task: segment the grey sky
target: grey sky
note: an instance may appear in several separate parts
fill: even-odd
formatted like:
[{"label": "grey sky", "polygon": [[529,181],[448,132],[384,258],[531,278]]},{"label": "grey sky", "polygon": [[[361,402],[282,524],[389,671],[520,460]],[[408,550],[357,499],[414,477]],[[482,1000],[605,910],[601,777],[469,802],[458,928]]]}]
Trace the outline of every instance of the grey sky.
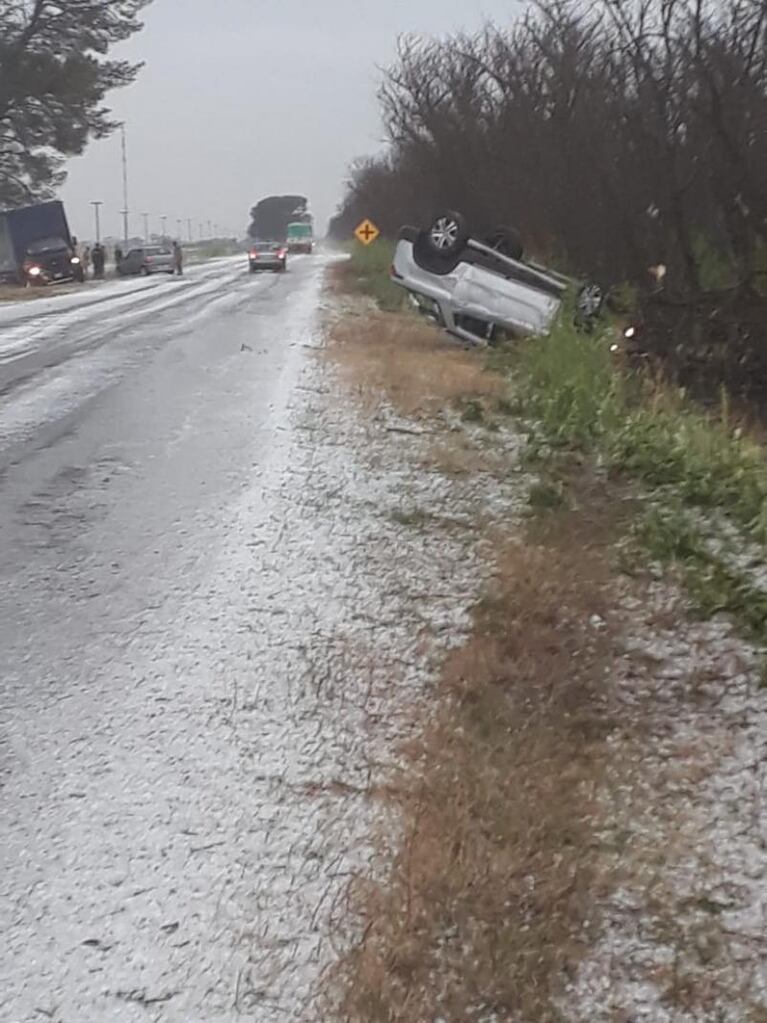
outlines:
[{"label": "grey sky", "polygon": [[[120,51],[147,63],[135,85],[110,95],[113,112],[128,124],[131,229],[141,234],[141,212],[151,213],[152,230],[158,230],[160,214],[168,215],[168,231],[176,232],[176,218],[197,222],[211,220],[236,233],[244,232],[250,206],[266,194],[289,192],[307,194],[322,230],[339,199],[346,167],[353,158],[377,150],[381,133],[376,98],[379,65],[392,59],[397,35],[408,30],[440,35],[454,28],[478,28],[488,18],[508,24],[521,9],[513,0],[254,0],[157,0],[146,10],[145,29]],[[92,199],[103,200],[104,233],[119,233],[121,201],[119,135],[91,145],[84,156],[69,163],[69,180],[62,192],[74,232],[83,238],[92,235]]]}]

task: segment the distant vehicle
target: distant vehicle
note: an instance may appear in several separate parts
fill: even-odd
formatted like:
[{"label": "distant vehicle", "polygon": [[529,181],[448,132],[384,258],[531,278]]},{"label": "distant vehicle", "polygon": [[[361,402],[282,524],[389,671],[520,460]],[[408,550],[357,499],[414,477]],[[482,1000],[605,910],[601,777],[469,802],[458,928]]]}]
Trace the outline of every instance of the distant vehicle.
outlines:
[{"label": "distant vehicle", "polygon": [[134,248],[128,251],[117,266],[117,272],[122,276],[137,275],[148,276],[155,273],[166,273],[171,275],[175,274],[175,261],[173,252],[170,246],[164,245],[157,245]]},{"label": "distant vehicle", "polygon": [[288,251],[292,253],[297,253],[312,254],[314,247],[313,227],[311,223],[299,222],[289,223],[287,230],[287,239]]},{"label": "distant vehicle", "polygon": [[589,330],[602,309],[603,291],[597,283],[578,283],[554,271],[523,260],[522,243],[514,229],[500,227],[484,242],[471,237],[460,214],[451,211],[440,214],[425,231],[410,226],[402,228],[395,251],[391,274],[393,282],[405,289],[418,309],[455,336],[473,343],[495,343],[505,335],[524,336],[548,333],[563,306],[565,292],[573,285],[577,286],[576,324]]},{"label": "distant vehicle", "polygon": [[254,241],[248,253],[250,273],[254,273],[261,270],[271,270],[277,272],[284,272],[287,268],[288,246],[284,243],[269,241]]},{"label": "distant vehicle", "polygon": [[0,280],[4,283],[41,286],[45,284],[84,280],[84,272],[69,230],[63,204],[57,200],[0,213]]}]

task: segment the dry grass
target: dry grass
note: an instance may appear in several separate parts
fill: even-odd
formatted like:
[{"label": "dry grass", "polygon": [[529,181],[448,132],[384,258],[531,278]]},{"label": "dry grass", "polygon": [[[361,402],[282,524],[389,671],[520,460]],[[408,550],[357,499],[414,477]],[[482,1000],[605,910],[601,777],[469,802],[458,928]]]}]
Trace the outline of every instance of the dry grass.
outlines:
[{"label": "dry grass", "polygon": [[497,399],[505,393],[506,383],[500,375],[486,370],[476,353],[464,350],[431,325],[412,316],[373,313],[369,315],[348,317],[332,327],[329,352],[338,363],[346,381],[356,396],[365,404],[378,403],[385,398],[404,415],[416,418],[433,416],[447,406],[473,401],[482,403]]},{"label": "dry grass", "polygon": [[395,785],[406,831],[383,883],[358,882],[354,896],[367,924],[361,944],[340,964],[343,1019],[374,1022],[443,1020],[454,1023],[493,1018],[538,1023],[559,1020],[553,996],[577,965],[597,924],[593,907],[606,880],[595,834],[595,794],[604,778],[607,727],[600,693],[611,642],[608,630],[595,630],[588,624],[592,613],[606,615],[602,560],[586,547],[507,544],[498,557],[495,587],[476,610],[474,635],[444,666],[437,715],[407,752],[408,768]]},{"label": "dry grass", "polygon": [[63,294],[69,294],[82,286],[78,284],[61,284],[54,287],[40,287],[0,286],[0,303],[8,302],[31,301]]}]

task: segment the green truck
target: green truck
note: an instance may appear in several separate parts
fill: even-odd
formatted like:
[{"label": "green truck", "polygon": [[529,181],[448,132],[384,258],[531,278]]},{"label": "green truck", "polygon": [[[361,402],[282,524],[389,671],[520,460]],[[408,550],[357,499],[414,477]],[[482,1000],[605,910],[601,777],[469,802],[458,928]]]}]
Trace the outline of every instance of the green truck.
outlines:
[{"label": "green truck", "polygon": [[294,222],[287,225],[287,245],[290,253],[297,253],[312,254],[314,247],[313,228],[311,223],[301,222]]}]

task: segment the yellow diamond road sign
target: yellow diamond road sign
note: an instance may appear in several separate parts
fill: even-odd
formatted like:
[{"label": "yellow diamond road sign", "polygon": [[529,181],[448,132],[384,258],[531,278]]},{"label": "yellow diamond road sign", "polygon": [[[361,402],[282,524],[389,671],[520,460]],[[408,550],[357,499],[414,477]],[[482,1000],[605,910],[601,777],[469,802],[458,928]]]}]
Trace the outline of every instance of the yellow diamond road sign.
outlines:
[{"label": "yellow diamond road sign", "polygon": [[379,237],[380,232],[377,226],[369,219],[365,219],[356,229],[354,233],[357,239],[364,245],[369,245]]}]

